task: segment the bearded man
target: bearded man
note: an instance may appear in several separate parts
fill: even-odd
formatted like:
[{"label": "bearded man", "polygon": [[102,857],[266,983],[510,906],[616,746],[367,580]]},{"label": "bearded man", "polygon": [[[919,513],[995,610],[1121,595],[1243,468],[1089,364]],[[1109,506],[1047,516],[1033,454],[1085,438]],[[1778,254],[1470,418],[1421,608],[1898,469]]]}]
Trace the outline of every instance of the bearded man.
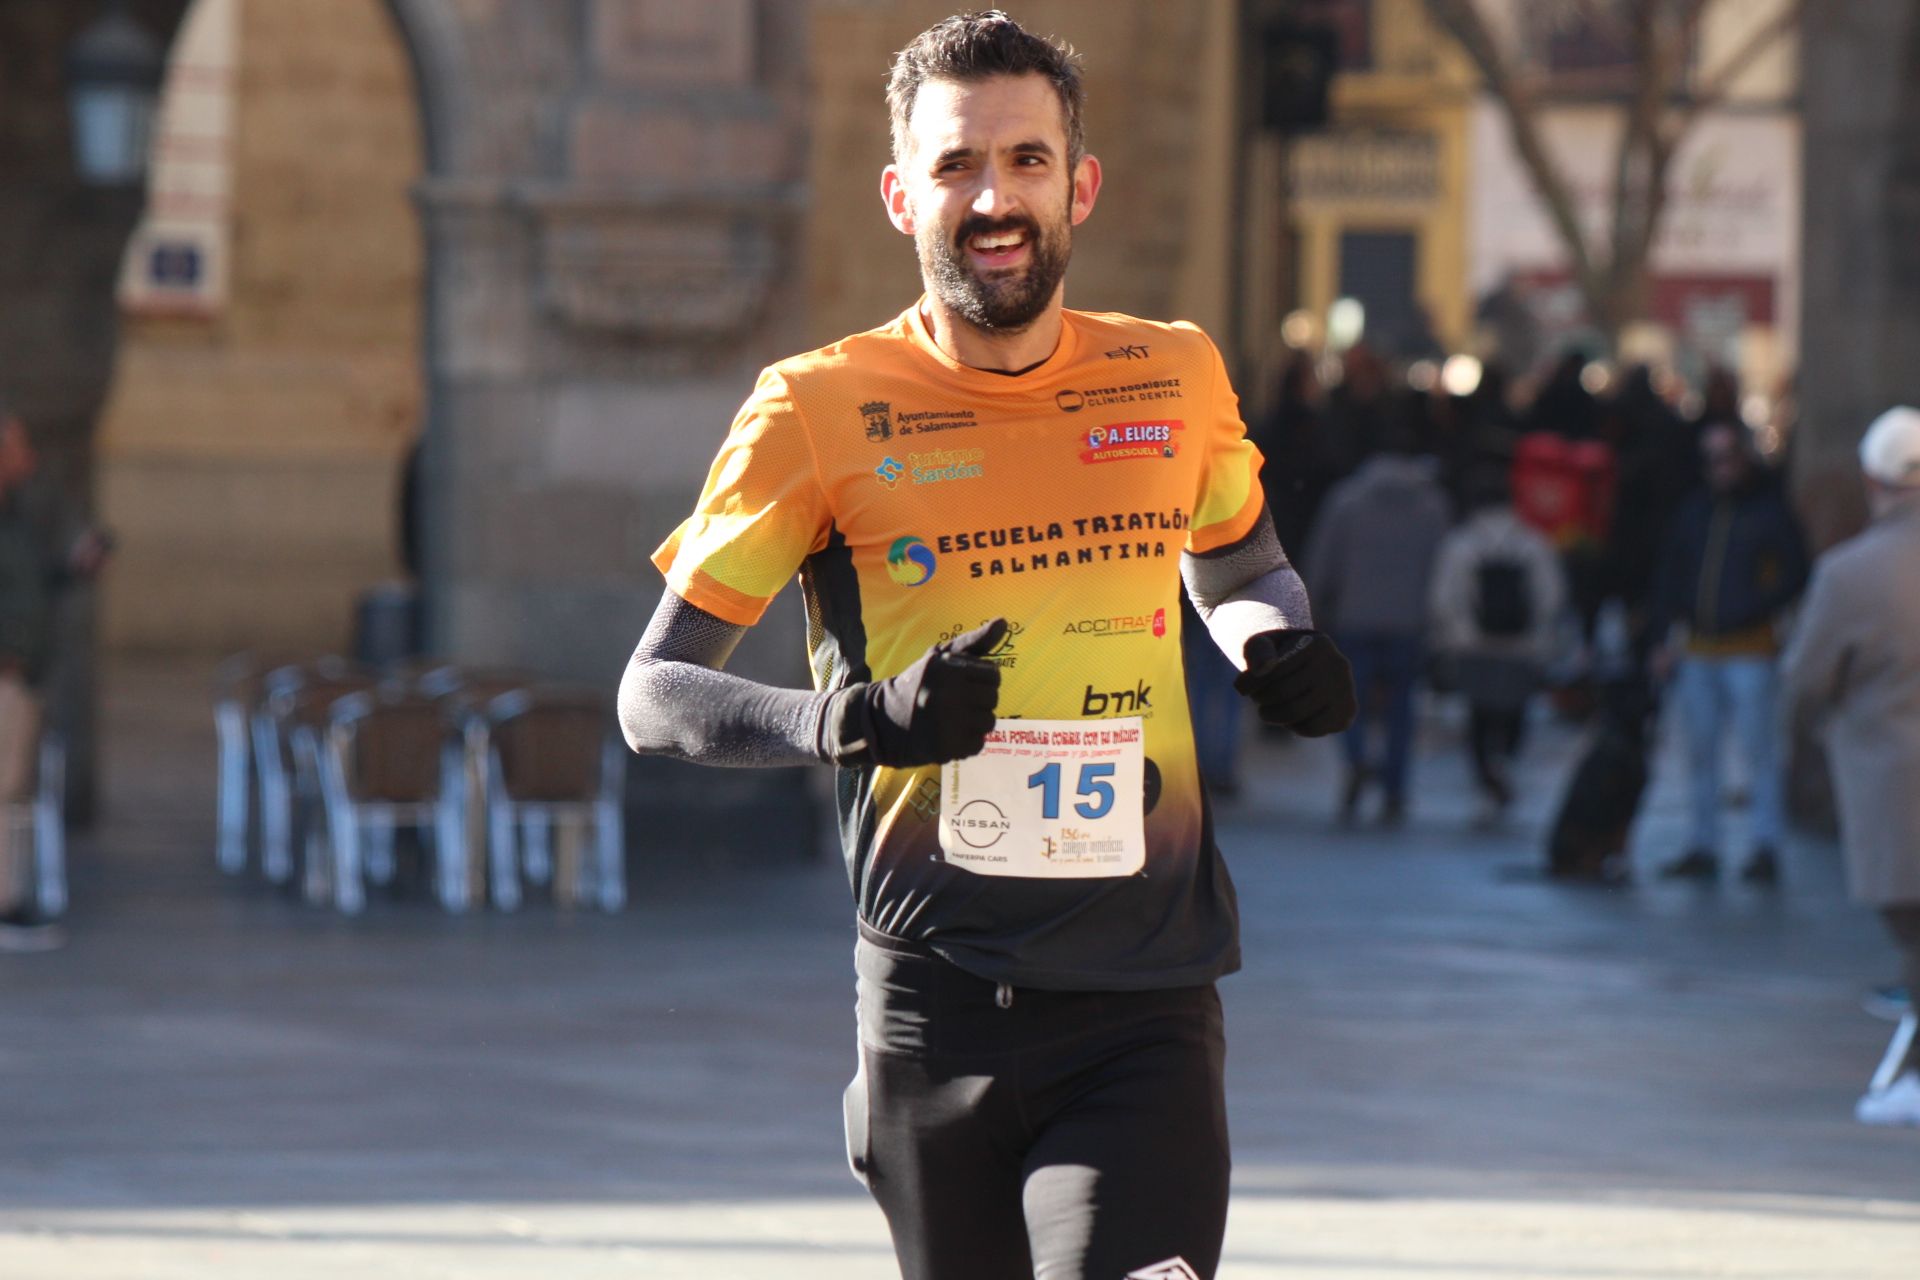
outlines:
[{"label": "bearded man", "polygon": [[[888,324],[767,368],[733,424],[694,512],[655,554],[667,589],[620,686],[621,723],[634,750],[724,766],[833,764],[857,923],[859,1069],[845,1099],[850,1162],[885,1212],[905,1277],[1207,1277],[1218,1266],[1228,1191],[1222,1016],[1213,982],[1240,965],[1234,890],[1214,838],[1182,684],[1181,585],[1265,719],[1314,736],[1344,729],[1355,709],[1349,666],[1312,622],[1304,588],[1278,543],[1222,358],[1198,328],[1064,308],[1073,232],[1093,211],[1103,173],[1083,143],[1081,71],[1070,51],[989,10],[943,20],[900,51],[888,87],[894,152],[880,188],[893,227],[914,240],[926,293]],[[813,690],[772,689],[721,670],[742,633],[797,571],[808,608]]]}]

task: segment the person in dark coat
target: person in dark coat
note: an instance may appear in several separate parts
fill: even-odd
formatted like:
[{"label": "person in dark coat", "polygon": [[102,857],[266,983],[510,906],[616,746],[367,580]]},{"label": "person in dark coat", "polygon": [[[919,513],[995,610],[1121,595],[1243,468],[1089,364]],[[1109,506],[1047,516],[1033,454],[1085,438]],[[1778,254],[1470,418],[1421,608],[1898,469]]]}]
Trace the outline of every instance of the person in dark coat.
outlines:
[{"label": "person in dark coat", "polygon": [[1525,426],[1528,431],[1549,431],[1571,440],[1584,440],[1596,437],[1599,417],[1598,404],[1581,380],[1587,361],[1578,350],[1569,350],[1561,356],[1552,373],[1537,395],[1526,419]]},{"label": "person in dark coat", "polygon": [[1626,608],[1638,665],[1643,667],[1648,647],[1648,605],[1655,583],[1664,537],[1673,517],[1700,479],[1700,463],[1693,430],[1666,402],[1654,387],[1651,371],[1642,364],[1627,369],[1610,407],[1617,427],[1618,479],[1606,550],[1606,591]]},{"label": "person in dark coat", "polygon": [[1775,719],[1777,622],[1805,585],[1809,562],[1802,533],[1777,477],[1761,466],[1744,425],[1721,421],[1704,429],[1700,443],[1706,483],[1681,505],[1664,543],[1649,619],[1655,674],[1663,680],[1671,673],[1687,746],[1691,792],[1689,845],[1682,855],[1661,868],[1664,876],[1706,880],[1718,876],[1721,743],[1729,727],[1747,757],[1751,795],[1751,851],[1742,873],[1748,881],[1768,885],[1778,880],[1778,848],[1784,832],[1784,804]]}]

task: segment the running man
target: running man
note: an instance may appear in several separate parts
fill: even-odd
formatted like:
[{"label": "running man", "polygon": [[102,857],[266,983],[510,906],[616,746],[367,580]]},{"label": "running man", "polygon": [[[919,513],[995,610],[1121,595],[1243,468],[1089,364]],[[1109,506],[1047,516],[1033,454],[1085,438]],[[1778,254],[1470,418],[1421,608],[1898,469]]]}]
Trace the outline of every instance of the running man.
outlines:
[{"label": "running man", "polygon": [[[1355,710],[1348,663],[1312,625],[1304,589],[1276,539],[1221,356],[1196,327],[1063,309],[1072,230],[1093,211],[1102,168],[1083,148],[1081,71],[1069,50],[990,10],[943,20],[897,55],[888,89],[894,156],[880,183],[890,221],[916,244],[926,294],[886,326],[768,367],[734,422],[696,509],[654,556],[668,587],[620,686],[621,721],[634,750],[724,766],[835,764],[845,853],[857,907],[858,1071],[845,1099],[850,1161],[885,1212],[906,1278],[1212,1277],[1225,1229],[1229,1160],[1223,1097],[1224,1034],[1214,980],[1239,967],[1235,893],[1212,836],[1182,685],[1179,595],[1184,587],[1264,719],[1315,736],[1343,730]],[[805,591],[814,691],[769,688],[722,672],[732,648],[796,571]]]}]

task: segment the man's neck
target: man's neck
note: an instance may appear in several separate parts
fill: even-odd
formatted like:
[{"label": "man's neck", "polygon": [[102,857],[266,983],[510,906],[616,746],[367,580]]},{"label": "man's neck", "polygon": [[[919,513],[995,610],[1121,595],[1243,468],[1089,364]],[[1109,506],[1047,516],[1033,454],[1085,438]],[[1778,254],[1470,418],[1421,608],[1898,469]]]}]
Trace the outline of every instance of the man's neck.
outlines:
[{"label": "man's neck", "polygon": [[1046,361],[1060,343],[1063,327],[1061,294],[1057,292],[1045,311],[1024,329],[1016,333],[986,332],[961,319],[930,293],[922,300],[921,313],[936,346],[953,360],[971,368],[1000,372],[1021,372]]}]

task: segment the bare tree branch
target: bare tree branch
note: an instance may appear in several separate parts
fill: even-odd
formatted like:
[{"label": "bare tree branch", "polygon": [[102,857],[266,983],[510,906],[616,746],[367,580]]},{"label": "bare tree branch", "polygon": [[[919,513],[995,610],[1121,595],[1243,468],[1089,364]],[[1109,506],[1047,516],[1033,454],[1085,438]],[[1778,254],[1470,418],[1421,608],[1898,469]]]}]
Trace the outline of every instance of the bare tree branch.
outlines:
[{"label": "bare tree branch", "polygon": [[1632,305],[1630,294],[1637,294],[1644,262],[1636,250],[1649,219],[1651,189],[1663,182],[1664,174],[1655,170],[1662,102],[1670,88],[1663,27],[1658,0],[1642,0],[1634,8],[1629,52],[1636,70],[1633,93],[1617,145],[1611,206],[1610,251],[1606,267],[1605,315],[1598,317],[1608,328],[1615,328],[1627,318],[1621,312]]},{"label": "bare tree branch", "polygon": [[1545,144],[1537,124],[1538,102],[1520,80],[1472,0],[1426,0],[1427,11],[1458,43],[1478,69],[1487,88],[1502,103],[1515,149],[1532,177],[1545,209],[1571,256],[1575,275],[1587,296],[1594,297],[1600,284],[1585,233],[1579,221],[1577,200],[1557,160]]},{"label": "bare tree branch", "polygon": [[1713,73],[1711,77],[1696,88],[1685,107],[1678,114],[1677,131],[1684,131],[1703,111],[1710,110],[1724,101],[1734,83],[1778,41],[1798,27],[1806,0],[1787,0],[1773,20],[1756,29]]},{"label": "bare tree branch", "polygon": [[1560,159],[1546,147],[1539,119],[1546,80],[1543,70],[1515,66],[1494,36],[1474,0],[1424,0],[1431,19],[1455,39],[1480,72],[1487,91],[1501,104],[1516,152],[1530,174],[1544,210],[1566,248],[1591,317],[1613,335],[1644,313],[1648,264],[1670,201],[1669,169],[1687,133],[1702,114],[1723,102],[1734,83],[1800,20],[1806,0],[1787,0],[1775,15],[1749,35],[1689,96],[1684,93],[1689,61],[1711,8],[1733,0],[1561,0],[1568,10],[1621,37],[1630,52],[1632,81],[1613,164],[1604,260],[1580,223],[1578,206]]}]

